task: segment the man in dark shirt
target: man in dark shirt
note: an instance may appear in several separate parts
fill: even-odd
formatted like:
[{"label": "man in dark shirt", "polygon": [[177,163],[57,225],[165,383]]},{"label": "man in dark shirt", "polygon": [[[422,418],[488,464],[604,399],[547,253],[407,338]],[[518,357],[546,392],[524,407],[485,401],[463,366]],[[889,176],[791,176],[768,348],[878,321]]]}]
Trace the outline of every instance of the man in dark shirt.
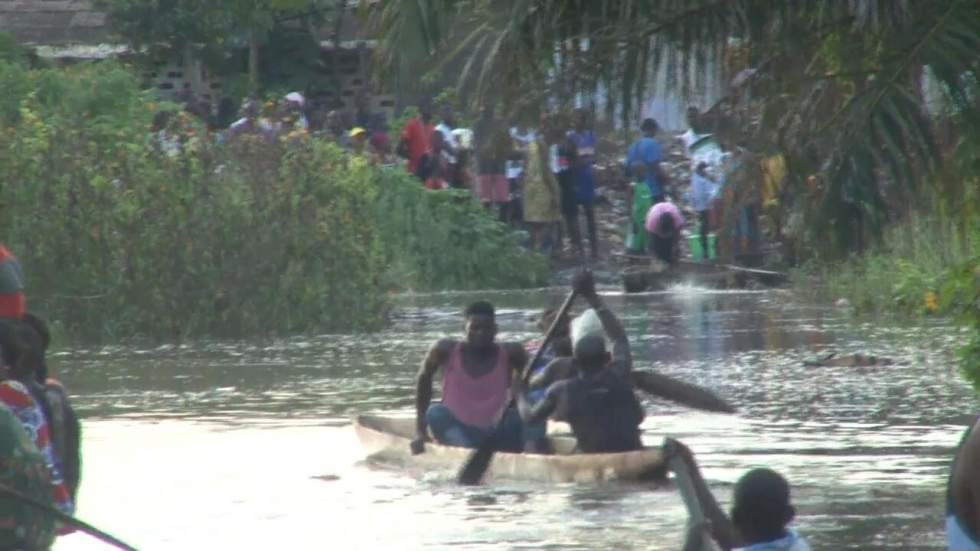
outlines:
[{"label": "man in dark shirt", "polygon": [[[569,378],[553,377],[559,381],[550,385],[542,398],[533,405],[528,400],[523,382],[515,382],[519,411],[525,423],[539,422],[549,417],[569,423],[578,441],[579,449],[585,453],[601,453],[630,451],[642,448],[639,426],[644,417],[643,409],[634,394],[628,376],[631,360],[628,342],[621,324],[604,305],[595,290],[591,273],[577,275],[574,285],[577,291],[598,314],[606,330],[614,340],[612,355],[607,351],[604,338],[596,335],[583,336],[575,343],[570,364],[576,374]],[[549,365],[544,376],[554,376],[560,369],[561,358]]]}]

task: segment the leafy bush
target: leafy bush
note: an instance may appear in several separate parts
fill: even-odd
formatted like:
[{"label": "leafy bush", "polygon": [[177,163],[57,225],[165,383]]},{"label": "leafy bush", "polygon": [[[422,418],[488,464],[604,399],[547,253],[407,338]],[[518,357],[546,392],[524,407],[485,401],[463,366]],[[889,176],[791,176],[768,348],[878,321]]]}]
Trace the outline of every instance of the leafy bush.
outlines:
[{"label": "leafy bush", "polygon": [[250,136],[219,147],[200,125],[180,114],[169,132],[180,144],[179,152],[169,156],[148,131],[158,106],[139,90],[135,76],[123,68],[109,64],[29,71],[0,63],[0,85],[7,93],[0,101],[0,236],[25,264],[30,308],[60,323],[69,334],[91,339],[141,336],[170,339],[201,335],[234,336],[272,332],[339,331],[377,328],[382,322],[391,289],[508,286],[540,283],[544,274],[542,261],[519,247],[513,234],[464,196],[427,191],[401,170],[376,169],[325,142],[303,136],[287,136],[274,143]]}]

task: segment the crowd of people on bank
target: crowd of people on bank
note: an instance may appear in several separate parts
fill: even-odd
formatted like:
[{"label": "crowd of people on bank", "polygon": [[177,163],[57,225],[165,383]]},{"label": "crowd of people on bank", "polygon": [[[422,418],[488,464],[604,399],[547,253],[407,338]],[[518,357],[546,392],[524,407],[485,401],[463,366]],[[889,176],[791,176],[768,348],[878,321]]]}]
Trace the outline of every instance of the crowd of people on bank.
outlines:
[{"label": "crowd of people on bank", "polygon": [[[509,126],[493,119],[488,110],[482,113],[473,130],[457,127],[452,110],[444,106],[437,121],[430,101],[422,100],[418,115],[407,122],[400,135],[397,153],[406,159],[405,167],[430,189],[469,189],[486,208],[496,211],[503,222],[519,225],[530,233],[530,247],[555,257],[565,252],[584,259],[586,238],[589,258],[596,259],[600,252],[595,209],[599,196],[595,169],[597,137],[589,110],[577,109],[569,116],[554,114],[542,116],[534,128],[522,122]],[[653,118],[644,119],[640,128],[643,135],[626,149],[622,173],[630,179],[630,218],[626,222],[626,253],[652,254],[668,265],[678,262],[684,218],[677,200],[685,198],[698,222],[699,241],[704,259],[709,257],[709,233],[715,221],[725,157],[698,122],[701,113],[693,107],[688,110],[688,120],[692,127],[682,138],[693,161],[691,182],[674,182],[664,167],[664,153],[658,138],[660,127]],[[701,147],[710,141],[713,147]],[[710,154],[697,153],[699,148]]]},{"label": "crowd of people on bank", "polygon": [[[400,128],[391,129],[385,112],[372,112],[365,97],[359,98],[355,109],[328,109],[325,104],[307,99],[302,93],[293,92],[271,101],[245,100],[235,119],[224,101],[215,114],[208,104],[185,97],[184,112],[160,111],[154,119],[152,130],[153,141],[163,154],[174,156],[182,149],[188,133],[181,131],[181,119],[192,115],[204,123],[215,143],[233,143],[246,135],[271,142],[309,137],[327,140],[374,165],[401,166],[429,190],[464,189],[502,221],[528,232],[530,247],[554,257],[597,258],[601,252],[596,217],[597,192],[596,159],[597,136],[590,110],[579,108],[570,113],[550,113],[531,124],[526,120],[500,121],[489,108],[481,111],[471,128],[461,124],[450,104],[436,107],[428,97],[418,102],[417,113]],[[654,119],[646,118],[639,127],[642,135],[625,150],[622,172],[630,181],[629,218],[626,222],[626,253],[654,255],[669,265],[677,262],[685,219],[677,201],[683,198],[697,221],[700,249],[708,259],[708,235],[716,217],[712,215],[722,177],[721,155],[697,155],[696,150],[710,140],[711,134],[700,130],[698,109],[691,107],[687,113],[691,129],[681,137],[688,153],[694,160],[690,182],[673,181],[663,166],[663,149],[658,137],[660,127]],[[719,154],[717,146],[706,149]]]}]

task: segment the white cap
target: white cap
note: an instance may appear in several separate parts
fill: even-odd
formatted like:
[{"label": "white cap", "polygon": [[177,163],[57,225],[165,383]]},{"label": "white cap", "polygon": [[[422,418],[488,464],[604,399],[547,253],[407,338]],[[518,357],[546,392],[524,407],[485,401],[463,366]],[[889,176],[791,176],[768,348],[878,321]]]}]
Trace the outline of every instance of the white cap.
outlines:
[{"label": "white cap", "polygon": [[287,94],[284,98],[287,102],[288,101],[296,103],[301,107],[305,105],[305,98],[301,93],[297,92],[292,92]]},{"label": "white cap", "polygon": [[605,335],[601,320],[595,310],[590,308],[572,320],[570,326],[571,339],[573,348],[580,339],[586,336],[597,336],[603,338]]}]

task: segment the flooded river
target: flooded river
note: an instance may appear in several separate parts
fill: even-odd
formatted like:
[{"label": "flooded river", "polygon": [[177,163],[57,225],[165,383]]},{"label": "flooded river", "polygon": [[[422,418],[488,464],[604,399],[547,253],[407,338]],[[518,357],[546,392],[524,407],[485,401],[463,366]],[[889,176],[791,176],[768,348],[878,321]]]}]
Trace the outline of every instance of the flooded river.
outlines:
[{"label": "flooded river", "polygon": [[[541,485],[497,483],[472,489],[454,486],[450,473],[432,473],[420,478],[366,464],[348,419],[358,412],[412,411],[415,370],[432,340],[461,332],[460,310],[472,299],[486,297],[496,303],[503,340],[536,338],[533,318],[546,303],[560,301],[563,289],[549,291],[407,296],[399,300],[390,329],[375,335],[310,337],[271,342],[236,342],[144,349],[124,347],[60,352],[51,362],[71,390],[84,423],[84,467],[78,516],[143,549],[333,549],[356,550],[467,549],[679,549],[686,515],[678,493],[628,485]],[[678,288],[668,293],[624,296],[606,293],[607,303],[624,318],[638,369],[654,369],[710,388],[740,408],[737,415],[704,414],[646,398],[645,442],[656,446],[666,434],[682,439],[692,448],[717,496],[728,505],[733,481],[748,468],[767,465],[787,475],[793,487],[800,528],[815,549],[940,549],[946,471],[955,443],[977,407],[975,396],[955,371],[952,351],[962,334],[944,323],[909,326],[884,321],[854,322],[837,309],[800,304],[785,292],[720,293]],[[894,358],[896,365],[870,368],[804,367],[801,360],[832,349]],[[81,534],[60,539],[57,550],[106,549],[102,544]]]}]

